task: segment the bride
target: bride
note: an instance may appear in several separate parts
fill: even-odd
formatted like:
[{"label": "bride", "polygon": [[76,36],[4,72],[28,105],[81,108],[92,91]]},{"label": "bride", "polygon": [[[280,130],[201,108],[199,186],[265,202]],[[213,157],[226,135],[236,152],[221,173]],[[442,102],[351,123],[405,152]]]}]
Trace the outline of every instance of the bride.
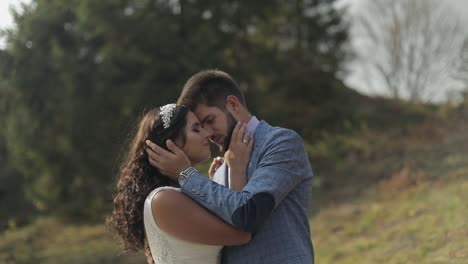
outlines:
[{"label": "bride", "polygon": [[[155,263],[194,263],[215,264],[220,263],[220,253],[223,245],[240,245],[250,242],[251,234],[236,229],[219,218],[180,192],[179,183],[170,181],[168,177],[162,176],[161,172],[150,165],[145,150],[146,146],[145,141],[150,140],[167,150],[166,142],[171,139],[186,155],[193,166],[209,159],[211,155],[208,139],[210,135],[201,125],[194,113],[185,106],[171,104],[158,108],[152,109],[141,118],[135,135],[120,170],[114,202],[114,209],[111,215],[107,220],[108,225],[117,233],[120,238],[124,251],[137,251],[144,250],[148,245]],[[245,126],[238,124],[234,130],[229,151],[225,154],[226,162],[231,170],[230,188],[240,192],[246,183],[246,169],[252,147],[252,139],[247,145],[242,141],[243,137],[250,139],[249,135],[244,136]],[[221,162],[215,159],[208,172],[211,177]],[[241,173],[231,173],[237,170]]]}]

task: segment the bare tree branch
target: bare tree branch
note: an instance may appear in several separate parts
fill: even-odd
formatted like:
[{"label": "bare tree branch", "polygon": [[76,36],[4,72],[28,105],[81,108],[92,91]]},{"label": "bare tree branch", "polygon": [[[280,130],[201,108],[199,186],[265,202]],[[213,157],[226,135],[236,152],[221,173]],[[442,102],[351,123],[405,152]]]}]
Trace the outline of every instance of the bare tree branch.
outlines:
[{"label": "bare tree branch", "polygon": [[459,72],[468,67],[466,63],[462,63],[460,53],[463,39],[468,39],[467,33],[460,22],[442,1],[432,0],[366,0],[366,7],[364,11],[357,15],[355,22],[355,35],[361,46],[356,48],[358,52],[358,59],[370,67],[368,74],[376,73],[378,78],[382,80],[388,92],[395,98],[403,97],[413,101],[430,100],[443,90],[451,87],[458,79],[454,77]]}]

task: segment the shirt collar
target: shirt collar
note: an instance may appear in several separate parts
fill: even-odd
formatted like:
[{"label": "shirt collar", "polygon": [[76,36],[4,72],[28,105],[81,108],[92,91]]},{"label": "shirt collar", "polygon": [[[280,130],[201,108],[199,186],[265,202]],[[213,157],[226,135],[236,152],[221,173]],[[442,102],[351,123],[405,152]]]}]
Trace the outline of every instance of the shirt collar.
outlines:
[{"label": "shirt collar", "polygon": [[248,123],[247,122],[246,129],[246,133],[248,133],[252,136],[256,129],[259,123],[260,123],[258,119],[254,116],[252,116],[252,117]]}]

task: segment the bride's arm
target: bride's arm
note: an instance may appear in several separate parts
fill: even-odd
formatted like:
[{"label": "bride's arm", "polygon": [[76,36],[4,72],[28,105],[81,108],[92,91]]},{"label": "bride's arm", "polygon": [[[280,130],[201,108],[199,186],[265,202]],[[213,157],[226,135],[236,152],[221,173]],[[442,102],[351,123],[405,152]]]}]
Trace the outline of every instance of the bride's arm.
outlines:
[{"label": "bride's arm", "polygon": [[241,231],[228,224],[195,202],[190,198],[183,194],[174,190],[162,190],[155,195],[152,201],[152,207],[153,217],[159,227],[164,231],[180,239],[196,243],[210,245],[241,245],[249,242],[251,238],[251,233]]}]

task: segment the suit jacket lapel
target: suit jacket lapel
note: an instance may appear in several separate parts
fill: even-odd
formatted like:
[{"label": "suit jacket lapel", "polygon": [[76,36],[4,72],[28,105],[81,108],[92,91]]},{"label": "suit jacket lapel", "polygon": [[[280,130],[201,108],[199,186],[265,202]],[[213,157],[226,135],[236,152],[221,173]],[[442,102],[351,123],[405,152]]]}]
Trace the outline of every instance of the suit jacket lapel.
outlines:
[{"label": "suit jacket lapel", "polygon": [[268,134],[271,128],[269,124],[262,120],[258,125],[256,129],[253,134],[254,144],[251,155],[249,160],[248,173],[248,179],[250,179],[250,177],[258,166],[258,160],[261,153],[261,146],[262,146],[267,134]]},{"label": "suit jacket lapel", "polygon": [[224,168],[225,173],[224,174],[225,182],[224,187],[225,185],[228,189],[229,187],[229,175],[230,177],[229,173],[230,171],[228,166],[227,165],[226,163],[225,166],[225,170]]}]

